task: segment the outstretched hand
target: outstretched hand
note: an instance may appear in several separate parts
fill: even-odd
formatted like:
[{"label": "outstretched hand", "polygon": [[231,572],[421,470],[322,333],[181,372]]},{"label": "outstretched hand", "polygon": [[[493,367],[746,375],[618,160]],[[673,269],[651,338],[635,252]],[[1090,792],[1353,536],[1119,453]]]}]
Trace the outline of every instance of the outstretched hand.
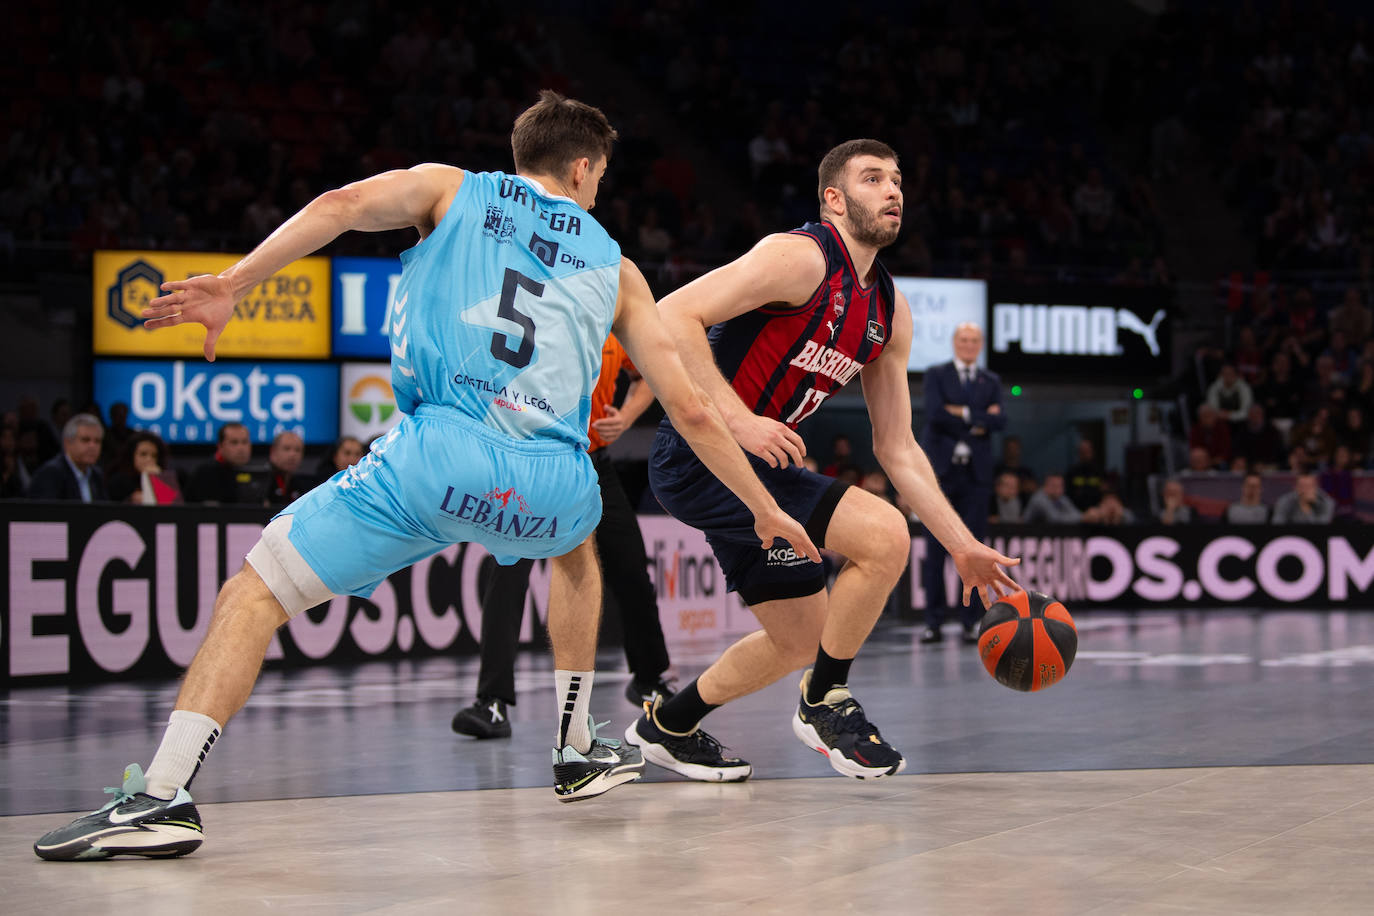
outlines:
[{"label": "outstretched hand", "polygon": [[161,287],[164,294],[152,300],[143,312],[146,327],[153,329],[174,326],[189,322],[201,323],[206,329],[204,356],[209,361],[214,361],[216,341],[233,315],[235,300],[230,282],[215,275],[200,275],[185,280],[164,282]]},{"label": "outstretched hand", "polygon": [[780,509],[776,509],[771,512],[755,517],[755,530],[761,541],[764,549],[772,547],[777,540],[783,540],[789,543],[798,555],[804,555],[813,562],[822,562],[819,550],[809,537],[801,524]]},{"label": "outstretched hand", "polygon": [[1021,559],[1004,556],[984,544],[974,542],[968,549],[951,555],[963,583],[962,604],[969,607],[973,591],[980,589],[985,607],[990,608],[1001,596],[1011,594],[1022,589],[1002,568],[1020,565]]},{"label": "outstretched hand", "polygon": [[806,452],[805,444],[799,435],[785,424],[771,418],[750,414],[730,425],[730,431],[740,446],[747,452],[767,461],[771,467],[786,468],[790,464],[801,465]]}]

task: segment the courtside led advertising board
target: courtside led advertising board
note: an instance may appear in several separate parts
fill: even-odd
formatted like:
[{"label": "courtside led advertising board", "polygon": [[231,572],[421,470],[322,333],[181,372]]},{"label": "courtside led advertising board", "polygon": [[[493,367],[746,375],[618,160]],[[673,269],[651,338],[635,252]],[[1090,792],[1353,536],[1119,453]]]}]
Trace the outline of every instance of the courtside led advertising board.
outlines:
[{"label": "courtside led advertising board", "polygon": [[399,258],[353,257],[332,258],[333,350],[335,356],[390,359],[389,325],[402,267]]},{"label": "courtside led advertising board", "polygon": [[96,360],[94,368],[94,398],[103,405],[122,401],[130,406],[130,425],[153,432],[172,443],[215,443],[220,425],[230,422],[245,424],[254,443],[268,443],[282,431],[295,431],[309,444],[328,444],[338,437],[339,366],[333,364],[277,362],[210,362],[194,360]]},{"label": "courtside led advertising board", "polygon": [[[150,331],[144,326],[143,311],[149,301],[159,295],[162,282],[219,273],[240,259],[241,255],[216,253],[172,253],[156,251],[99,251],[95,254],[93,276],[93,352],[100,356],[202,356],[205,328],[193,323]],[[308,257],[292,263],[248,292],[236,305],[234,316],[217,343],[216,357],[271,358],[327,358],[330,354],[330,263],[326,257]]]}]

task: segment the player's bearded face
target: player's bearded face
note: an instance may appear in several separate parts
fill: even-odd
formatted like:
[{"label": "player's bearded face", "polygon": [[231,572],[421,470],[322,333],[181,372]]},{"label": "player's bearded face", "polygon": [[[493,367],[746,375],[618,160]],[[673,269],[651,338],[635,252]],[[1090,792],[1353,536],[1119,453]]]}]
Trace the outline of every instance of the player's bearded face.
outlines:
[{"label": "player's bearded face", "polygon": [[[846,215],[851,233],[859,243],[880,248],[888,246],[895,241],[900,231],[900,223],[901,201],[885,198],[867,206],[859,199],[850,195],[847,191],[841,190],[846,204]],[[890,217],[894,210],[899,218],[895,220]]]}]

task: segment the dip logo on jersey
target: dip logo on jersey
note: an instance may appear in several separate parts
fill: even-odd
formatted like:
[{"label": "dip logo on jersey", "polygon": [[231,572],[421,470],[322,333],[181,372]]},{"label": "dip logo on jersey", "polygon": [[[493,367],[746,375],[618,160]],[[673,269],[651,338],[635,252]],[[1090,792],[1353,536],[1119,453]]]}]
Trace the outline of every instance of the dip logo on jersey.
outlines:
[{"label": "dip logo on jersey", "polygon": [[143,325],[142,313],[152,299],[160,295],[160,286],[164,280],[163,273],[143,260],[137,260],[118,272],[114,283],[107,289],[107,307],[110,318],[131,329]]},{"label": "dip logo on jersey", "polygon": [[883,328],[880,322],[869,320],[867,328],[867,336],[869,340],[877,344],[883,344],[885,339]]},{"label": "dip logo on jersey", "polygon": [[1005,354],[1014,342],[1022,353],[1082,356],[1117,356],[1124,353],[1117,332],[1124,331],[1139,335],[1152,356],[1159,357],[1161,350],[1158,333],[1167,313],[1162,309],[1156,310],[1148,324],[1129,309],[1101,306],[996,303],[993,312],[993,351]]},{"label": "dip logo on jersey", "polygon": [[483,228],[483,233],[501,243],[508,243],[514,236],[516,228],[513,218],[506,215],[504,210],[494,205],[489,205],[486,210]]},{"label": "dip logo on jersey", "polygon": [[559,244],[542,238],[536,233],[531,236],[529,244],[530,251],[543,263],[549,267],[554,267],[558,260]]},{"label": "dip logo on jersey", "polygon": [[553,539],[557,537],[558,519],[534,514],[522,496],[512,488],[491,490],[480,496],[468,493],[458,496],[454,487],[449,486],[438,512],[463,521],[509,540]]},{"label": "dip logo on jersey", "polygon": [[375,421],[383,424],[387,422],[396,410],[394,393],[389,383],[379,375],[368,375],[358,380],[351,388],[348,395],[348,406],[351,413],[362,423],[371,425]]}]

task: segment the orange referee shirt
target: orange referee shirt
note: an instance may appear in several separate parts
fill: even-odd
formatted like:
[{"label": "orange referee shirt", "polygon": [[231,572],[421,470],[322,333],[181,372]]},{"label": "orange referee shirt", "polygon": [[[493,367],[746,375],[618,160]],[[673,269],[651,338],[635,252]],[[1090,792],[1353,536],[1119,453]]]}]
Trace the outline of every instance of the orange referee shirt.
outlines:
[{"label": "orange referee shirt", "polygon": [[600,377],[592,394],[588,433],[590,442],[589,452],[604,448],[607,444],[590,425],[605,416],[607,408],[613,405],[618,377],[622,368],[627,368],[634,372],[634,366],[624,349],[612,333],[603,345]]}]

